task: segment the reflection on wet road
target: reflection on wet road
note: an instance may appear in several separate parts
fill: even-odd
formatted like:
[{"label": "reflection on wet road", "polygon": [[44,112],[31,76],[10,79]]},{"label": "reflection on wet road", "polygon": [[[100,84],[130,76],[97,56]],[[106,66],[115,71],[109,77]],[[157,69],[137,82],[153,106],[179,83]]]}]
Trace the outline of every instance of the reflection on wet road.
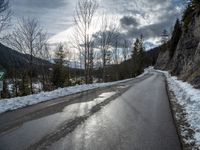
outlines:
[{"label": "reflection on wet road", "polygon": [[21,126],[16,128],[8,133],[0,135],[0,146],[4,149],[23,149],[30,145],[35,143],[36,142],[44,136],[52,132],[58,128],[61,124],[70,120],[77,117],[87,115],[92,108],[98,104],[101,103],[112,96],[116,94],[116,92],[106,92],[108,93],[103,93],[98,96],[98,97],[91,101],[79,103],[72,104],[65,107],[62,112],[61,112],[51,115],[35,120],[25,123]]},{"label": "reflection on wet road", "polygon": [[60,150],[64,150],[68,149],[73,150],[137,150],[181,150],[180,145],[176,130],[173,121],[172,116],[170,111],[168,99],[166,91],[165,82],[163,76],[155,74],[155,75],[141,82],[134,86],[114,101],[106,106],[100,111],[87,120],[84,124],[80,125],[76,130],[60,140],[53,144],[50,149],[53,150],[59,149]]},{"label": "reflection on wet road", "polygon": [[[62,150],[144,150],[181,150],[179,141],[172,117],[169,106],[165,83],[165,79],[162,74],[154,73],[133,80],[133,81],[124,83],[102,90],[98,89],[90,93],[81,94],[78,98],[75,95],[73,102],[69,104],[62,102],[66,100],[64,98],[55,105],[44,110],[44,115],[41,115],[41,111],[31,112],[35,115],[32,120],[23,119],[24,112],[30,112],[41,105],[35,106],[22,110],[11,112],[4,116],[0,116],[0,120],[6,119],[11,120],[7,123],[10,127],[3,132],[0,132],[0,150],[16,150],[31,149],[35,150],[39,149]],[[10,116],[15,116],[17,115],[22,117],[16,120],[8,119]],[[3,128],[6,124],[2,126]]]}]

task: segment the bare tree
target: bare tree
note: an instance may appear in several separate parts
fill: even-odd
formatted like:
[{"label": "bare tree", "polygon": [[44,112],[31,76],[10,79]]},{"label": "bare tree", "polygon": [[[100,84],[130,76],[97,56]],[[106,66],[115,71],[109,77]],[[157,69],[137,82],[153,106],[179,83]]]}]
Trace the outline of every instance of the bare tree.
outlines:
[{"label": "bare tree", "polygon": [[117,37],[114,42],[113,52],[113,56],[114,64],[118,64],[117,65],[120,63],[119,59],[120,61],[120,57],[118,56],[120,56],[118,44],[118,39],[119,41],[118,37]]},{"label": "bare tree", "polygon": [[40,66],[40,71],[39,71],[42,77],[42,89],[44,90],[48,90],[49,78],[49,66],[48,61],[49,61],[51,56],[50,56],[48,40],[47,33],[40,32],[38,36],[38,41],[36,46],[37,50],[35,51],[37,51],[35,56],[42,59],[39,63],[41,63],[37,65]]},{"label": "bare tree", "polygon": [[70,48],[69,47],[68,43],[66,43],[63,45],[64,47],[63,46],[65,54],[65,59],[68,71],[67,69],[67,79],[68,85],[72,84],[70,83],[71,73],[71,69],[70,71],[71,67],[70,64],[71,66],[71,61],[73,60],[72,56],[73,58],[73,54]]},{"label": "bare tree", "polygon": [[78,69],[77,62],[77,53],[73,52],[72,53],[73,60],[75,71],[75,83],[77,83],[77,72],[78,74],[77,69]]},{"label": "bare tree", "polygon": [[123,42],[122,53],[123,57],[123,61],[126,61],[128,59],[130,52],[130,41],[126,39],[125,38]]},{"label": "bare tree", "polygon": [[9,0],[0,0],[0,32],[1,32],[6,29],[9,25],[10,20],[11,16],[11,10],[9,8]]},{"label": "bare tree", "polygon": [[113,61],[115,65],[114,70],[115,68],[115,79],[118,80],[119,80],[119,73],[120,67],[119,69],[120,59],[120,55],[119,44],[119,40],[120,38],[121,37],[117,36],[114,41],[113,49],[112,54],[113,52]]},{"label": "bare tree", "polygon": [[111,63],[111,49],[113,46],[114,42],[118,35],[117,36],[117,32],[119,28],[115,20],[117,20],[114,18],[110,18],[106,15],[104,13],[101,20],[100,31],[95,34],[97,45],[99,45],[100,53],[101,51],[102,67],[102,74],[103,80],[105,83],[106,69],[106,65]]},{"label": "bare tree", "polygon": [[24,18],[20,20],[17,25],[14,29],[12,33],[8,35],[4,38],[6,41],[7,45],[13,48],[26,55],[27,57],[28,65],[27,70],[29,75],[30,83],[30,90],[32,94],[33,92],[33,69],[34,65],[33,63],[34,57],[38,56],[40,51],[44,47],[46,39],[44,37],[42,29],[39,25],[38,21],[34,19],[29,19],[31,18],[25,19]]},{"label": "bare tree", "polygon": [[84,56],[84,60],[85,78],[85,83],[87,84],[92,82],[92,77],[91,70],[94,68],[90,68],[93,66],[93,58],[92,53],[93,55],[93,49],[92,36],[91,32],[93,25],[93,18],[98,6],[97,2],[94,0],[79,0],[77,4],[75,12],[74,21],[76,28],[76,33],[74,34],[78,35],[77,40],[78,43],[77,44],[78,48],[83,56]]}]

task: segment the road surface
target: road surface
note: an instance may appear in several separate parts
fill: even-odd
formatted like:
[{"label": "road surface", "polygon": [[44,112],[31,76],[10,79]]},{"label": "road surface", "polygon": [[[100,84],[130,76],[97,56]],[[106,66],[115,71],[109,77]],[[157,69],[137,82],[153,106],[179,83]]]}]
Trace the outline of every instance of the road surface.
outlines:
[{"label": "road surface", "polygon": [[20,150],[29,149],[35,150],[39,149],[58,150],[180,150],[181,148],[179,140],[171,112],[165,84],[165,79],[163,75],[155,72],[156,73],[150,73],[142,77],[110,87],[93,90],[53,100],[48,102],[42,103],[29,107],[5,113],[0,115],[0,150]]}]

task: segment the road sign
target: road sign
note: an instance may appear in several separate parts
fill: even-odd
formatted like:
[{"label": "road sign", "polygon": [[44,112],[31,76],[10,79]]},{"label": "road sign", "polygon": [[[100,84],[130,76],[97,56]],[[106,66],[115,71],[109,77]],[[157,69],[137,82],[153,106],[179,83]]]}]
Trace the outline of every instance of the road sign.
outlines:
[{"label": "road sign", "polygon": [[3,91],[3,81],[0,81],[0,92]]},{"label": "road sign", "polygon": [[0,81],[2,81],[4,77],[5,72],[4,74],[4,72],[0,72]]}]

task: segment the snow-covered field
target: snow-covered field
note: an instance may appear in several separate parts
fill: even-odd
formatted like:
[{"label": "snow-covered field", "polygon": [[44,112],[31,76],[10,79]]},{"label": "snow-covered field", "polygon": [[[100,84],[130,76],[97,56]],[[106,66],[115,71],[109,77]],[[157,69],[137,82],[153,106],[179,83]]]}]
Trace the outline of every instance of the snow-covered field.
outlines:
[{"label": "snow-covered field", "polygon": [[[113,85],[131,80],[133,79],[125,79],[127,80],[115,81],[117,82],[102,83],[98,83],[86,85],[81,85],[69,87],[56,89],[56,90],[48,92],[41,92],[37,94],[30,95],[22,97],[17,97],[9,99],[6,99],[0,100],[0,113],[7,112],[5,111],[13,110],[27,106],[33,105],[39,103],[50,100],[65,96],[77,93],[82,92],[89,90],[106,87]],[[146,74],[146,70],[142,75],[138,76],[140,77]]]},{"label": "snow-covered field", "polygon": [[[189,123],[190,128],[194,131],[194,138],[196,146],[200,149],[200,90],[193,88],[193,86],[188,83],[177,79],[177,77],[172,76],[168,73],[169,72],[156,70],[156,71],[164,73],[167,79],[168,84],[171,91],[173,91],[176,97],[177,101],[177,103],[181,105],[184,109],[186,113],[186,117],[187,123]],[[192,142],[192,139],[188,138],[183,140],[188,144]],[[181,133],[184,137],[186,133],[187,135],[187,131],[184,130],[186,129],[182,129]],[[184,128],[183,126],[182,128]]]}]

